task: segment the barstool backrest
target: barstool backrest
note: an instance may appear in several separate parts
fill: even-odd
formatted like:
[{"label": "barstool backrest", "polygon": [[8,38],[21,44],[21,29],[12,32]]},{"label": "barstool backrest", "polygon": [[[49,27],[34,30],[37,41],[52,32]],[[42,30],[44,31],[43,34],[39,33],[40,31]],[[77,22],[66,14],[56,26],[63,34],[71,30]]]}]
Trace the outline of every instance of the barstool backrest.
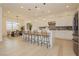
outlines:
[{"label": "barstool backrest", "polygon": [[43,30],[42,32],[41,30],[41,35],[47,36],[48,35],[47,31]]}]

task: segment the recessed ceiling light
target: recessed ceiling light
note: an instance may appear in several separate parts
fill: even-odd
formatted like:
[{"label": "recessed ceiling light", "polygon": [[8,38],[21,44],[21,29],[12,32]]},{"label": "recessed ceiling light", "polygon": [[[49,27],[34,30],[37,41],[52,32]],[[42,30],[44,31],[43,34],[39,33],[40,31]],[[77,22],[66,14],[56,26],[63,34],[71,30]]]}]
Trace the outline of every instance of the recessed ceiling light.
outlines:
[{"label": "recessed ceiling light", "polygon": [[22,5],[20,8],[24,8]]},{"label": "recessed ceiling light", "polygon": [[7,12],[10,13],[10,11]]},{"label": "recessed ceiling light", "polygon": [[69,8],[71,6],[67,5],[66,8]]}]

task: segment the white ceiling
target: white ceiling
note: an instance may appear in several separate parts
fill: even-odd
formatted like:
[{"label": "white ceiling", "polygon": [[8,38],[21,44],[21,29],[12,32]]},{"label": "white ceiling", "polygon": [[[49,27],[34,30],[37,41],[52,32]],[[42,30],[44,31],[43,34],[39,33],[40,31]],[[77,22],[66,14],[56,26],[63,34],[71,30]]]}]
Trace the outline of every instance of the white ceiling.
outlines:
[{"label": "white ceiling", "polygon": [[[16,17],[17,16],[26,18],[27,17],[33,18],[38,17],[42,17],[47,15],[52,14],[62,13],[68,11],[76,10],[76,9],[79,5],[79,4],[74,4],[76,3],[72,4],[74,3],[67,4],[69,3],[48,3],[45,5],[42,4],[44,3],[32,3],[20,4],[22,3],[18,4],[20,3],[13,4],[15,3],[10,3],[8,4],[1,4],[1,5],[3,9],[3,15],[5,16],[9,16],[10,17],[11,16]],[[37,8],[35,8],[36,5]],[[30,9],[32,10],[27,10]]]}]

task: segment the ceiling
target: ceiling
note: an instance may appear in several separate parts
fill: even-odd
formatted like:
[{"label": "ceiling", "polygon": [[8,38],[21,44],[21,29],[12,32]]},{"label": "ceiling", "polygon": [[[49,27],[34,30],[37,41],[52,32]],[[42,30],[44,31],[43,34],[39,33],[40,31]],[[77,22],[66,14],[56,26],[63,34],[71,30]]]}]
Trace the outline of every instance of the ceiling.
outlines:
[{"label": "ceiling", "polygon": [[5,16],[12,17],[10,16],[14,17],[19,16],[19,17],[30,18],[41,17],[46,16],[50,14],[54,14],[52,15],[56,14],[61,13],[68,11],[76,10],[78,8],[79,4],[75,3],[22,3],[24,4],[20,3],[10,3],[8,4],[0,4],[2,6],[3,10],[3,15]]}]

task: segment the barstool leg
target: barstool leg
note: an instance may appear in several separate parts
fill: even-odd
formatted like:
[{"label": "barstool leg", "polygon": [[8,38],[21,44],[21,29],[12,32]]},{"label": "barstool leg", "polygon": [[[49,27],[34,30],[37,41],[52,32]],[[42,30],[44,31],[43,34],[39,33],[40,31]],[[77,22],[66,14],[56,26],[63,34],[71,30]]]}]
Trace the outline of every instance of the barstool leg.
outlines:
[{"label": "barstool leg", "polygon": [[31,45],[32,43],[32,35],[29,36],[31,36],[30,41],[31,39]]},{"label": "barstool leg", "polygon": [[26,33],[26,39],[28,42],[28,35]]},{"label": "barstool leg", "polygon": [[43,43],[43,41],[42,36],[40,36],[41,42],[41,47]]},{"label": "barstool leg", "polygon": [[37,36],[37,42],[39,46],[39,36]]},{"label": "barstool leg", "polygon": [[49,39],[47,38],[46,40],[47,48],[49,48]]},{"label": "barstool leg", "polygon": [[46,43],[46,37],[44,37],[44,46]]},{"label": "barstool leg", "polygon": [[34,43],[35,43],[35,39],[36,40],[34,35],[33,41],[34,39]]},{"label": "barstool leg", "polygon": [[29,41],[29,34],[28,36],[28,43]]},{"label": "barstool leg", "polygon": [[47,42],[47,48],[50,48],[50,42],[48,37]]}]

